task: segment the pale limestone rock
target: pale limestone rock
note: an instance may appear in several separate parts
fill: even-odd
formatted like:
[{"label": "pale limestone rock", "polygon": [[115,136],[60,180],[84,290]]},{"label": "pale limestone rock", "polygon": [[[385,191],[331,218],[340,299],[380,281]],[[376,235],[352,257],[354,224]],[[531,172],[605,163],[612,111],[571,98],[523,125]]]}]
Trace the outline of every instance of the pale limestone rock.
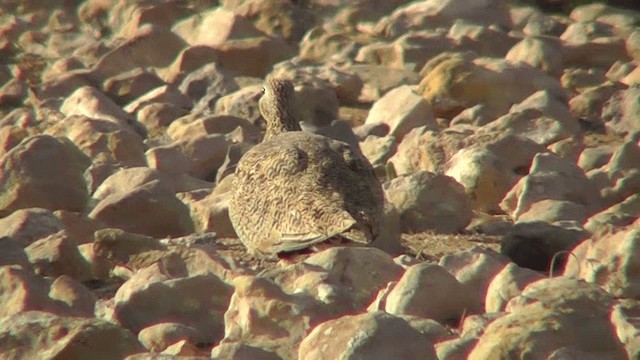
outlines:
[{"label": "pale limestone rock", "polygon": [[513,298],[521,294],[522,290],[528,285],[533,282],[542,279],[543,275],[538,272],[525,268],[520,267],[513,263],[509,263],[498,272],[491,281],[486,291],[485,308],[485,313],[492,313],[504,311],[507,303]]},{"label": "pale limestone rock", "polygon": [[101,57],[99,61],[94,65],[92,74],[96,79],[104,80],[108,78],[131,70],[139,67],[144,68],[152,67],[161,68],[169,66],[180,52],[187,46],[187,43],[175,33],[171,31],[165,26],[159,26],[151,24],[145,24],[138,29],[136,33]]},{"label": "pale limestone rock", "polygon": [[597,189],[587,178],[581,169],[574,164],[553,154],[538,153],[534,158],[528,175],[524,177],[507,193],[499,206],[516,220],[525,213],[530,210],[534,203],[544,200],[551,200],[570,201],[585,206],[588,212],[598,205]]},{"label": "pale limestone rock", "polygon": [[622,227],[629,225],[640,218],[640,194],[636,194],[628,197],[621,202],[616,204],[593,215],[587,219],[584,225],[584,228],[592,233],[596,233],[601,228],[609,226]]},{"label": "pale limestone rock", "polygon": [[281,288],[271,281],[263,277],[241,276],[234,280],[235,291],[224,316],[225,336],[223,342],[239,342],[271,352],[276,352],[281,358],[295,358],[298,345],[307,334],[314,324],[318,324],[335,317],[328,307],[303,292],[291,294],[285,293]]},{"label": "pale limestone rock", "polygon": [[620,340],[624,345],[630,359],[638,358],[640,355],[640,327],[638,324],[637,320],[640,315],[640,302],[637,300],[623,300],[614,305],[611,314],[611,321],[616,330],[618,336]]},{"label": "pale limestone rock", "polygon": [[489,285],[493,279],[509,262],[508,258],[492,251],[475,247],[471,249],[443,256],[439,261],[439,265],[449,272],[454,275],[459,282],[466,287],[470,301],[468,311],[481,313],[485,307],[485,300]]},{"label": "pale limestone rock", "polygon": [[433,345],[427,341],[426,337],[411,327],[404,320],[384,312],[380,311],[358,315],[347,316],[320,324],[302,341],[298,353],[298,358],[307,360],[332,358],[336,359],[341,358],[348,359],[352,358],[383,359],[401,358],[406,359],[437,359]]},{"label": "pale limestone rock", "polygon": [[607,130],[616,134],[625,135],[640,131],[640,125],[637,119],[640,115],[640,104],[637,103],[637,98],[640,97],[640,85],[633,85],[627,89],[619,91],[611,97],[603,107],[601,116],[605,123]]},{"label": "pale limestone rock", "polygon": [[224,359],[235,360],[251,359],[268,360],[280,360],[282,358],[272,352],[266,351],[266,350],[240,343],[229,343],[223,342],[211,350],[211,358],[220,360]]},{"label": "pale limestone rock", "polygon": [[436,130],[437,126],[434,118],[428,105],[424,99],[418,95],[408,86],[402,86],[388,92],[379,100],[374,103],[366,120],[366,124],[386,123],[389,127],[389,134],[400,141],[408,132],[417,127],[426,126],[427,129]]},{"label": "pale limestone rock", "polygon": [[506,307],[508,314],[500,317],[489,324],[468,357],[470,360],[515,356],[554,357],[563,358],[560,354],[573,353],[580,354],[579,358],[591,358],[626,359],[626,354],[609,321],[609,309],[613,301],[611,297],[596,286],[564,277],[539,280],[527,286],[521,295],[511,300]]},{"label": "pale limestone rock", "polygon": [[544,90],[536,92],[521,102],[512,106],[509,113],[482,127],[478,132],[506,132],[519,136],[528,138],[538,143],[546,146],[563,139],[577,135],[580,131],[580,126],[577,120],[573,116],[564,102],[548,91]]},{"label": "pale limestone rock", "polygon": [[[282,38],[267,36],[256,28],[249,20],[237,15],[226,9],[220,7],[213,10],[205,11],[184,19],[173,26],[172,31],[180,36],[190,45],[205,45],[210,46],[217,50],[218,60],[224,68],[249,76],[264,76],[274,64],[288,58],[293,54],[293,50]],[[244,61],[248,58],[260,58],[260,62]]]},{"label": "pale limestone rock", "polygon": [[105,93],[117,101],[120,105],[128,103],[156,88],[160,87],[165,83],[155,74],[141,68],[136,68],[136,69],[116,75],[105,80],[103,86]]},{"label": "pale limestone rock", "polygon": [[53,280],[41,277],[30,271],[15,267],[3,266],[0,269],[0,316],[7,316],[27,311],[36,310],[45,311],[62,316],[92,316],[95,299],[88,289],[66,276]]},{"label": "pale limestone rock", "polygon": [[83,174],[86,168],[91,164],[91,160],[67,139],[60,139],[46,135],[36,135],[28,138],[12,149],[0,159],[0,167],[5,170],[0,173],[0,186],[3,190],[0,194],[0,214],[7,215],[16,210],[25,208],[38,207],[54,210],[62,209],[72,211],[81,211],[85,208],[88,198],[88,194]]},{"label": "pale limestone rock", "polygon": [[581,224],[585,222],[589,216],[590,211],[586,206],[572,201],[560,200],[542,200],[532,204],[529,209],[518,217],[518,222],[531,222],[542,221],[552,223],[563,221],[572,221]]},{"label": "pale limestone rock", "polygon": [[100,319],[76,317],[61,317],[46,312],[34,311],[28,311],[0,319],[0,337],[6,340],[0,343],[0,353],[14,358],[50,358],[83,359],[88,358],[104,360],[116,358],[122,359],[130,354],[141,352],[144,348],[129,331],[109,322]]},{"label": "pale limestone rock", "polygon": [[144,146],[142,137],[128,126],[101,119],[93,119],[84,115],[71,115],[49,128],[45,133],[55,136],[66,136],[84,153],[92,159],[94,163],[101,163],[118,164],[129,167],[134,166],[141,166],[145,164],[144,155]]},{"label": "pale limestone rock", "polygon": [[398,177],[384,184],[386,198],[400,213],[402,232],[417,232],[432,230],[444,233],[456,232],[466,227],[470,221],[472,215],[470,202],[465,192],[464,187],[448,176],[440,175],[424,171],[410,175]]},{"label": "pale limestone rock", "polygon": [[432,107],[435,117],[451,118],[464,109],[483,103],[487,106],[487,113],[495,117],[505,114],[513,104],[518,103],[540,90],[546,90],[550,95],[562,98],[566,96],[558,81],[545,74],[539,70],[523,64],[513,64],[503,59],[489,58],[478,58],[468,55],[446,53],[432,59],[425,66],[422,72],[424,76],[418,88],[418,92],[423,96]]},{"label": "pale limestone rock", "polygon": [[211,343],[215,343],[222,339],[224,330],[223,316],[233,289],[214,274],[190,275],[187,269],[179,267],[180,263],[168,261],[157,263],[139,271],[119,288],[114,297],[114,315],[118,323],[136,333],[149,326],[161,322],[173,322],[194,328],[199,338],[204,337]]},{"label": "pale limestone rock", "polygon": [[388,296],[385,310],[391,314],[400,315],[412,315],[432,319],[440,322],[456,320],[464,313],[472,303],[472,297],[465,286],[458,282],[455,277],[440,266],[424,263],[409,267],[398,283]]},{"label": "pale limestone rock", "polygon": [[409,30],[417,30],[429,27],[449,25],[453,21],[457,19],[462,19],[481,24],[495,24],[509,28],[511,25],[511,19],[509,14],[509,10],[505,3],[500,1],[490,1],[479,3],[470,4],[467,2],[456,0],[439,1],[435,0],[428,0],[401,7],[394,11],[390,16],[383,18],[376,26],[376,32],[384,35],[388,37],[394,37]]},{"label": "pale limestone rock", "polygon": [[381,65],[398,70],[407,70],[417,72],[422,68],[427,60],[443,52],[448,50],[454,46],[453,41],[446,36],[446,32],[441,29],[436,30],[411,32],[403,34],[398,38],[391,42],[377,42],[363,46],[359,49],[355,59],[357,62],[375,65]]},{"label": "pale limestone rock", "polygon": [[305,260],[306,264],[318,266],[327,272],[327,281],[335,286],[343,289],[351,296],[353,304],[357,308],[365,306],[371,301],[378,291],[389,282],[399,279],[403,272],[401,267],[394,263],[393,259],[387,253],[375,248],[353,247],[334,247],[313,255]]},{"label": "pale limestone rock", "polygon": [[607,291],[617,297],[636,298],[640,295],[640,280],[633,270],[639,266],[640,257],[639,253],[640,229],[631,225],[617,230],[617,232],[605,233],[584,241],[576,246],[572,252],[576,255],[568,258],[564,274],[568,276],[572,276],[600,286]]},{"label": "pale limestone rock", "polygon": [[22,246],[23,248],[38,240],[61,231],[64,227],[60,219],[53,214],[50,210],[39,208],[29,208],[15,211],[9,216],[0,219],[0,236],[5,236],[10,238]]},{"label": "pale limestone rock", "polygon": [[187,340],[192,343],[205,342],[208,340],[203,334],[199,334],[197,330],[191,327],[183,325],[179,323],[173,323],[167,322],[155,324],[141,330],[138,334],[138,339],[148,350],[156,352],[161,352],[167,348],[170,345],[182,340]]},{"label": "pale limestone rock", "polygon": [[158,237],[173,236],[178,236],[190,233],[194,230],[188,207],[174,196],[173,192],[157,180],[153,180],[140,186],[121,193],[117,193],[107,196],[98,203],[89,214],[89,217],[100,221],[112,227],[120,228],[126,231]]},{"label": "pale limestone rock", "polygon": [[555,39],[548,39],[537,37],[526,37],[510,49],[506,55],[505,59],[512,62],[522,62],[530,65],[552,75],[557,75],[561,73],[563,65],[562,62],[562,43]]},{"label": "pale limestone rock", "polygon": [[66,275],[80,282],[90,279],[90,275],[88,265],[81,255],[78,249],[77,243],[73,237],[68,235],[65,230],[36,241],[25,248],[26,254],[36,273],[42,276],[55,277]]},{"label": "pale limestone rock", "polygon": [[171,85],[164,85],[153,89],[136,98],[126,105],[123,109],[129,113],[134,114],[144,106],[154,103],[170,103],[180,108],[187,110],[192,108],[193,106],[192,100],[181,92],[175,87]]}]

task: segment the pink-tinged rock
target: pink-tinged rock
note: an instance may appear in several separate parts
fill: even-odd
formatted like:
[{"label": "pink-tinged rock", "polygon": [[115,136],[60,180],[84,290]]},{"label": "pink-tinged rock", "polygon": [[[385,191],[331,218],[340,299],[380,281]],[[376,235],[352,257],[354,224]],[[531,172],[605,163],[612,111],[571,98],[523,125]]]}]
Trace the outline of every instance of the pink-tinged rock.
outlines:
[{"label": "pink-tinged rock", "polygon": [[440,266],[426,263],[410,266],[388,296],[385,310],[391,314],[398,315],[412,315],[430,319],[440,322],[457,321],[473,302],[473,297],[464,285],[457,281],[453,275]]},{"label": "pink-tinged rock", "polygon": [[379,100],[374,103],[366,120],[366,124],[387,124],[389,128],[389,135],[393,136],[400,141],[408,132],[417,127],[426,126],[427,129],[436,130],[437,126],[430,108],[426,101],[412,90],[410,86],[402,86],[388,92]]},{"label": "pink-tinged rock", "polygon": [[414,174],[398,177],[384,184],[385,195],[389,202],[393,204],[400,214],[402,232],[420,232],[428,230],[432,230],[443,233],[449,233],[456,232],[466,227],[470,221],[472,216],[471,205],[463,186],[450,177],[425,171],[421,171]]},{"label": "pink-tinged rock", "polygon": [[625,348],[630,359],[638,358],[640,355],[640,326],[637,320],[640,316],[640,302],[637,300],[625,299],[614,305],[611,314],[611,321],[616,330],[618,337],[625,347]]},{"label": "pink-tinged rock", "polygon": [[534,203],[544,200],[560,200],[571,201],[584,206],[590,211],[598,205],[597,189],[587,178],[582,170],[573,163],[561,158],[554,154],[539,153],[534,158],[528,175],[522,178],[509,192],[500,204],[501,208],[511,215],[516,220],[523,214],[530,210]]},{"label": "pink-tinged rock", "polygon": [[320,324],[303,340],[298,351],[298,358],[302,360],[339,359],[353,359],[357,358],[376,359],[437,359],[433,346],[424,335],[413,328],[405,321],[399,318],[381,311],[356,315],[346,316]]},{"label": "pink-tinged rock", "polygon": [[144,348],[129,331],[109,322],[94,318],[72,317],[61,317],[46,312],[34,311],[29,311],[0,319],[0,337],[6,340],[0,343],[0,356],[8,359],[31,358],[86,359],[108,360],[117,358],[121,359],[130,354],[141,352]]},{"label": "pink-tinged rock", "polygon": [[161,261],[139,271],[119,288],[114,298],[114,315],[118,322],[135,333],[154,324],[162,322],[169,322],[178,323],[193,328],[197,333],[198,339],[206,339],[205,343],[216,343],[222,339],[224,331],[223,313],[227,308],[232,292],[232,288],[215,275],[208,273],[197,275],[192,275],[176,261]]},{"label": "pink-tinged rock", "polygon": [[110,226],[122,229],[126,231],[155,237],[180,236],[193,232],[193,225],[187,206],[176,198],[173,191],[166,189],[159,181],[155,180],[125,192],[108,196],[99,202],[88,215]]},{"label": "pink-tinged rock", "polygon": [[55,277],[66,275],[80,282],[87,280],[91,278],[88,265],[81,255],[78,249],[78,245],[74,238],[70,236],[64,230],[47,237],[34,242],[24,249],[37,275]]},{"label": "pink-tinged rock", "polygon": [[640,265],[640,229],[632,225],[623,228],[600,234],[577,245],[572,251],[576,255],[568,258],[564,274],[596,284],[615,296],[629,298],[638,298],[640,294],[640,279],[635,271]]},{"label": "pink-tinged rock", "polygon": [[490,284],[496,275],[509,263],[509,259],[504,256],[492,251],[475,247],[471,249],[443,256],[440,260],[439,265],[455,276],[458,281],[467,288],[469,298],[473,301],[469,305],[468,311],[481,313],[485,307],[485,299]]},{"label": "pink-tinged rock", "polygon": [[504,311],[507,304],[511,299],[521,294],[522,290],[528,285],[533,282],[544,278],[541,273],[525,268],[519,267],[513,263],[509,263],[500,270],[491,280],[486,291],[485,306],[486,313],[492,313]]},{"label": "pink-tinged rock", "polygon": [[134,122],[132,127],[106,120],[93,119],[83,115],[73,115],[64,119],[48,129],[45,133],[55,136],[64,136],[69,138],[73,143],[96,163],[103,163],[116,164],[128,167],[144,165],[144,149],[143,138],[135,131],[137,127]]},{"label": "pink-tinged rock", "polygon": [[0,236],[6,236],[11,238],[23,247],[25,247],[38,240],[63,230],[63,225],[60,220],[49,210],[38,208],[30,208],[15,211],[10,215],[4,218],[0,219]]},{"label": "pink-tinged rock", "polygon": [[194,328],[177,323],[161,323],[155,324],[141,330],[138,334],[138,339],[148,350],[156,352],[161,352],[171,345],[179,341],[186,340],[193,344],[209,340],[205,338]]},{"label": "pink-tinged rock", "polygon": [[148,24],[141,27],[135,34],[100,58],[93,68],[93,77],[100,80],[104,80],[108,78],[128,71],[137,68],[160,67],[160,68],[169,66],[175,58],[187,45],[184,40],[172,32],[162,27]]},{"label": "pink-tinged rock", "polygon": [[83,176],[84,171],[91,163],[90,159],[68,140],[55,138],[47,135],[36,135],[26,139],[6,154],[0,160],[0,167],[5,170],[0,173],[0,187],[4,188],[0,195],[0,213],[8,214],[20,208],[39,207],[53,210],[62,209],[72,211],[81,211],[85,208],[88,197],[87,189]]},{"label": "pink-tinged rock", "polygon": [[0,271],[0,316],[7,316],[26,311],[37,310],[45,311],[62,316],[92,316],[95,299],[88,289],[68,276],[62,276],[55,280],[47,279],[39,276],[30,271],[15,267],[7,266],[1,266]]}]

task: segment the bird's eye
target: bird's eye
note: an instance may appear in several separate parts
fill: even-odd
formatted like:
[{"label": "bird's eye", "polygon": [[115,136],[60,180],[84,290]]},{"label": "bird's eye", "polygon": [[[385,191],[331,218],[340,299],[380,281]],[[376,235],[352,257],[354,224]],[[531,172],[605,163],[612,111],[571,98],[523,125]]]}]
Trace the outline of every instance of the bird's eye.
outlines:
[{"label": "bird's eye", "polygon": [[262,94],[265,94],[266,90],[265,87],[262,87],[262,91],[261,89]]}]

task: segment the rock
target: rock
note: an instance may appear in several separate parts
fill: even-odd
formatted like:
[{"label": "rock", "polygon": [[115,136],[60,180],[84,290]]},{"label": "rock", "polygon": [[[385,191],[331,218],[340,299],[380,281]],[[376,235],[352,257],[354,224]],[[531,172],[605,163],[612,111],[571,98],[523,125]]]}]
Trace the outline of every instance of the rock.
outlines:
[{"label": "rock", "polygon": [[523,223],[541,221],[551,223],[566,221],[571,221],[582,225],[588,217],[590,211],[586,206],[571,201],[559,200],[543,200],[532,204],[529,210],[519,216],[517,221]]},{"label": "rock", "polygon": [[44,311],[62,316],[92,316],[95,299],[89,290],[69,277],[63,276],[54,281],[39,276],[30,271],[9,266],[1,266],[0,271],[0,302],[2,306],[0,310],[0,316],[4,317],[32,310]]},{"label": "rock", "polygon": [[445,360],[450,360],[467,358],[469,354],[477,342],[477,339],[473,338],[457,338],[452,340],[444,341],[439,343],[435,346],[438,359]]},{"label": "rock", "polygon": [[[194,102],[198,103],[196,109],[212,109],[218,99],[233,92],[239,90],[238,85],[231,75],[216,62],[208,62],[197,68],[194,66],[191,72],[185,73],[184,77],[179,86],[180,91],[191,98]],[[205,49],[215,52],[214,49],[207,47],[199,47],[203,49],[197,51],[202,53]],[[198,49],[194,46],[193,50],[194,52]]]},{"label": "rock", "polygon": [[430,319],[440,322],[450,321],[455,323],[472,303],[472,299],[465,286],[458,282],[453,275],[440,266],[426,263],[422,263],[409,267],[388,296],[385,309],[388,313],[396,315],[412,315]]},{"label": "rock", "polygon": [[135,34],[100,58],[93,68],[93,77],[100,80],[105,80],[110,77],[129,71],[136,68],[147,68],[152,67],[161,68],[169,66],[180,52],[187,46],[184,40],[180,38],[179,34],[168,30],[167,27],[147,24],[140,27]]},{"label": "rock", "polygon": [[[223,67],[243,75],[262,77],[269,71],[270,67],[276,63],[291,57],[293,49],[280,38],[267,36],[254,27],[248,20],[224,8],[218,8],[191,16],[179,22],[173,26],[172,31],[180,36],[190,45],[206,45],[217,49],[218,60]],[[246,58],[261,58],[261,62],[246,62]]]},{"label": "rock", "polygon": [[3,250],[0,254],[0,266],[14,265],[18,265],[24,269],[30,269],[31,265],[21,243],[9,237],[3,236],[0,239],[0,246]]},{"label": "rock", "polygon": [[381,250],[375,248],[353,247],[334,247],[313,255],[305,260],[305,264],[313,265],[323,269],[327,272],[327,281],[341,288],[349,294],[355,308],[361,308],[369,304],[378,291],[385,286],[388,282],[397,280],[402,274],[402,268],[394,262],[390,256]]},{"label": "rock", "polygon": [[382,359],[400,358],[405,359],[437,359],[433,346],[427,341],[426,337],[411,327],[403,320],[394,316],[379,311],[359,315],[347,316],[334,320],[327,321],[317,326],[301,343],[298,353],[298,359],[353,358]]},{"label": "rock", "polygon": [[158,323],[160,324],[155,324],[141,330],[138,334],[138,340],[149,350],[155,352],[161,352],[166,349],[170,345],[182,340],[186,340],[193,344],[208,340],[194,328],[177,323]]},{"label": "rock", "polygon": [[230,197],[230,193],[214,194],[207,191],[201,194],[199,191],[188,195],[181,196],[182,201],[190,208],[191,215],[196,231],[201,232],[215,232],[220,238],[235,238],[237,235],[230,220],[228,210],[228,205]]},{"label": "rock", "polygon": [[48,134],[61,137],[66,136],[83,152],[94,160],[94,163],[102,163],[117,164],[128,167],[144,165],[144,146],[142,137],[130,128],[110,121],[93,119],[83,115],[72,115],[59,122],[47,130]]},{"label": "rock", "polygon": [[547,91],[536,92],[518,104],[512,106],[509,113],[484,126],[478,130],[478,134],[487,133],[505,133],[523,137],[530,139],[539,144],[546,146],[563,139],[575,136],[580,133],[580,125],[570,112],[567,106]]},{"label": "rock", "polygon": [[369,135],[359,145],[363,154],[369,161],[375,169],[383,168],[389,159],[397,150],[397,142],[395,137],[391,136],[378,137],[374,135]]},{"label": "rock", "polygon": [[[45,135],[36,135],[26,139],[3,156],[0,160],[0,165],[4,170],[0,175],[0,185],[4,190],[0,195],[0,212],[6,215],[18,209],[33,207],[40,207],[53,210],[62,209],[72,211],[81,211],[85,208],[88,196],[83,173],[91,162],[82,152],[67,140],[59,139]],[[65,164],[64,168],[59,166]]]},{"label": "rock", "polygon": [[113,99],[119,105],[123,105],[128,103],[148,92],[163,85],[163,81],[157,75],[145,70],[141,68],[136,68],[130,71],[121,73],[109,78],[104,81],[104,90],[106,95]]},{"label": "rock", "polygon": [[159,181],[155,180],[125,192],[108,196],[100,201],[89,214],[89,217],[100,221],[110,226],[120,228],[126,231],[158,237],[173,236],[179,236],[193,232],[193,226],[187,206],[176,198],[172,191],[168,191]]},{"label": "rock", "polygon": [[[422,171],[411,175],[398,177],[384,184],[385,193],[389,202],[393,204],[400,214],[402,228],[402,232],[420,232],[428,230],[432,230],[443,233],[453,233],[465,228],[471,219],[471,206],[462,186],[450,177]],[[444,201],[441,197],[447,198]]]},{"label": "rock", "polygon": [[589,147],[584,149],[580,155],[578,159],[577,165],[581,168],[586,172],[595,169],[599,168],[607,164],[610,160],[615,149],[614,147],[610,146],[599,146],[597,147]]},{"label": "rock", "polygon": [[145,350],[130,332],[116,325],[100,319],[91,318],[63,317],[41,311],[28,311],[0,319],[0,337],[6,339],[0,346],[0,353],[10,357],[23,358],[40,358],[38,357],[77,359],[85,358],[104,359],[123,358],[128,355]]},{"label": "rock", "polygon": [[494,117],[506,114],[512,104],[518,103],[540,90],[545,90],[554,96],[562,98],[566,96],[558,81],[538,70],[523,64],[512,64],[503,59],[479,58],[457,53],[444,53],[430,60],[421,72],[424,76],[418,88],[418,92],[424,97],[431,106],[436,117],[452,118],[462,110],[483,103],[487,108],[487,113]]},{"label": "rock", "polygon": [[640,285],[632,270],[638,266],[638,256],[640,236],[640,229],[631,225],[620,229],[615,232],[605,233],[586,240],[577,245],[572,251],[576,258],[572,256],[567,259],[567,264],[564,272],[565,276],[572,276],[598,285],[616,297],[637,298],[640,294]]},{"label": "rock", "polygon": [[264,121],[261,116],[258,106],[258,101],[262,93],[262,84],[258,83],[243,87],[236,91],[220,97],[215,103],[215,107],[209,111],[213,110],[214,113],[220,115],[229,115],[245,119],[255,126]]},{"label": "rock", "polygon": [[457,19],[453,23],[447,35],[448,38],[453,39],[456,47],[475,52],[483,56],[494,57],[504,57],[510,49],[516,44],[517,40],[498,26],[494,24],[488,26],[461,19]]},{"label": "rock", "polygon": [[506,4],[498,1],[493,1],[471,5],[459,0],[451,0],[443,1],[429,0],[401,7],[394,11],[390,16],[383,18],[376,26],[377,33],[385,35],[387,37],[393,37],[411,30],[418,30],[426,27],[447,26],[453,21],[459,19],[469,20],[472,22],[482,24],[495,24],[509,28],[511,27],[511,21]]},{"label": "rock", "polygon": [[167,134],[175,141],[190,138],[195,138],[199,136],[215,134],[227,134],[240,127],[256,139],[258,138],[258,131],[254,128],[250,122],[243,118],[229,115],[215,116],[188,115],[175,120],[167,129]]},{"label": "rock", "polygon": [[452,40],[447,38],[445,32],[436,30],[430,31],[410,32],[402,35],[395,40],[389,43],[385,43],[379,42],[364,46],[360,48],[355,58],[357,62],[373,64],[374,65],[383,65],[395,69],[403,69],[415,72],[422,68],[427,60],[453,47]]},{"label": "rock", "polygon": [[589,172],[588,177],[600,190],[600,195],[604,206],[610,206],[623,201],[630,196],[636,194],[640,191],[640,173],[636,165],[640,159],[640,145],[638,145],[638,138],[634,136],[630,136],[629,140],[616,148],[607,164],[600,168]]},{"label": "rock", "polygon": [[91,119],[107,121],[117,124],[122,128],[128,128],[140,131],[140,129],[136,129],[131,116],[116,104],[109,98],[105,94],[94,88],[89,86],[85,86],[77,89],[68,97],[64,101],[60,108],[60,112],[67,116],[80,115]]},{"label": "rock", "polygon": [[25,248],[25,251],[30,263],[33,264],[36,274],[43,276],[55,277],[66,275],[80,282],[88,280],[90,277],[87,264],[78,250],[76,241],[64,231],[59,232],[34,242]]},{"label": "rock", "polygon": [[292,358],[296,357],[298,345],[312,327],[338,315],[332,315],[332,310],[305,293],[285,293],[281,288],[271,281],[263,277],[241,276],[234,280],[235,291],[224,317],[225,331],[224,343],[240,342],[253,347],[257,347],[270,352],[275,352],[282,358]]},{"label": "rock", "polygon": [[493,356],[502,357],[514,355],[522,356],[526,353],[537,357],[560,356],[566,352],[572,353],[577,352],[580,358],[591,357],[595,358],[624,359],[626,354],[609,321],[609,310],[612,300],[604,291],[593,285],[564,277],[539,280],[527,286],[521,295],[511,300],[507,306],[508,314],[495,320],[488,326],[469,356],[472,360],[489,358]]},{"label": "rock", "polygon": [[508,263],[508,259],[492,251],[482,249],[482,248],[475,247],[467,250],[443,256],[439,261],[439,265],[455,276],[458,281],[467,288],[467,297],[470,301],[468,311],[475,312],[481,313],[485,307],[485,299],[489,286],[493,279]]},{"label": "rock", "polygon": [[557,75],[561,73],[563,65],[562,62],[562,43],[554,39],[547,39],[539,37],[526,37],[515,45],[506,55],[505,59],[512,62],[523,62],[541,70],[550,75]]},{"label": "rock", "polygon": [[520,267],[513,263],[509,263],[496,274],[491,281],[486,291],[485,306],[486,313],[494,313],[504,311],[507,304],[511,299],[521,294],[522,290],[528,285],[533,282],[542,279],[544,275],[529,269]]},{"label": "rock", "polygon": [[198,339],[206,339],[205,343],[216,343],[222,338],[224,325],[222,316],[228,304],[231,293],[231,287],[211,273],[191,276],[185,268],[180,268],[180,263],[169,260],[165,263],[159,262],[139,271],[119,288],[114,297],[114,315],[116,320],[125,327],[136,333],[147,327],[160,322],[173,322],[194,328],[197,332]]},{"label": "rock", "polygon": [[58,232],[63,229],[63,225],[59,219],[51,211],[40,208],[31,208],[29,209],[23,209],[15,211],[10,215],[4,218],[0,219],[0,236],[5,236],[10,238],[20,245],[21,247],[25,247],[38,240]]},{"label": "rock", "polygon": [[122,169],[105,179],[92,194],[93,199],[101,200],[112,195],[120,195],[152,181],[157,181],[162,183],[162,187],[164,188],[173,190],[174,188],[170,178],[161,172],[145,167],[136,167],[132,168]]},{"label": "rock", "polygon": [[143,107],[150,104],[157,103],[170,103],[181,109],[188,110],[192,108],[193,104],[190,98],[182,93],[175,87],[171,85],[164,85],[159,87],[158,87],[151,90],[132,101],[123,108],[126,111],[133,114]]},{"label": "rock", "polygon": [[587,214],[598,205],[597,189],[587,178],[581,169],[574,164],[553,154],[538,153],[534,158],[528,175],[522,178],[506,195],[500,204],[501,208],[516,220],[530,209],[537,202],[544,200],[553,200],[568,201],[585,206]]},{"label": "rock", "polygon": [[602,118],[608,131],[621,135],[625,135],[640,131],[640,127],[638,124],[637,119],[640,114],[640,105],[635,101],[640,95],[640,85],[634,85],[625,90],[620,90],[611,97],[604,106],[602,110]]},{"label": "rock", "polygon": [[588,236],[582,228],[577,228],[569,226],[565,227],[559,225],[555,225],[539,221],[540,222],[517,223],[512,227],[511,231],[501,238],[501,247],[500,252],[508,257],[519,266],[539,271],[546,271],[557,272],[556,269],[562,269],[567,258],[571,258],[567,254],[569,250],[579,242]]},{"label": "rock", "polygon": [[386,66],[371,64],[354,64],[349,67],[349,70],[354,72],[364,82],[359,97],[360,102],[372,103],[378,100],[386,93],[391,90],[399,87],[403,85],[418,85],[419,79],[415,72],[403,69],[396,69]]},{"label": "rock", "polygon": [[216,171],[222,164],[225,158],[229,142],[224,135],[218,134],[212,134],[183,139],[175,142],[170,146],[178,149],[189,158],[191,163],[189,170],[189,174],[197,178],[207,180],[211,180],[215,179]]},{"label": "rock", "polygon": [[167,247],[152,237],[141,235],[128,233],[118,229],[103,229],[96,231],[94,236],[96,241],[92,244],[93,254],[97,259],[109,261],[113,265],[122,264],[133,270],[139,270],[144,268],[164,257]]},{"label": "rock", "polygon": [[611,321],[615,328],[619,338],[624,345],[630,359],[637,358],[640,354],[640,329],[635,319],[637,319],[640,311],[640,305],[637,300],[623,300],[614,306],[611,315]]},{"label": "rock", "polygon": [[137,121],[145,127],[149,135],[153,137],[161,136],[166,130],[167,127],[175,120],[187,114],[187,110],[170,103],[151,103],[141,107],[137,112]]},{"label": "rock", "polygon": [[211,358],[216,359],[223,359],[236,360],[249,359],[272,360],[278,360],[282,358],[272,352],[267,351],[260,348],[238,343],[222,343],[212,349]]},{"label": "rock", "polygon": [[437,130],[437,125],[429,107],[425,100],[414,92],[410,87],[405,85],[392,90],[387,93],[379,100],[374,103],[365,122],[367,124],[385,124],[389,126],[389,131],[388,135],[395,137],[399,141],[410,131],[415,128],[423,126],[431,130]]},{"label": "rock", "polygon": [[599,229],[606,226],[623,227],[631,224],[640,217],[640,195],[636,194],[629,197],[623,201],[608,208],[588,218],[584,226],[587,231],[594,233]]}]

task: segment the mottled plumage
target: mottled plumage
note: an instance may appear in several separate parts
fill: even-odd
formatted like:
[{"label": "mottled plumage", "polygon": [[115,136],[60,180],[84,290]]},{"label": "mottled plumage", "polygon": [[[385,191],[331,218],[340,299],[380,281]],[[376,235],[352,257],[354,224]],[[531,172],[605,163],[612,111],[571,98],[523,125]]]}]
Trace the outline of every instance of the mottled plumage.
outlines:
[{"label": "mottled plumage", "polygon": [[242,157],[236,168],[233,193],[229,207],[229,216],[240,239],[251,253],[275,253],[299,250],[337,236],[361,243],[370,243],[378,235],[383,209],[383,196],[381,187],[369,163],[347,144],[330,138],[301,131],[295,109],[295,94],[292,83],[285,80],[268,80],[265,85],[265,92],[259,103],[261,112],[267,123],[264,141],[251,149]]}]

